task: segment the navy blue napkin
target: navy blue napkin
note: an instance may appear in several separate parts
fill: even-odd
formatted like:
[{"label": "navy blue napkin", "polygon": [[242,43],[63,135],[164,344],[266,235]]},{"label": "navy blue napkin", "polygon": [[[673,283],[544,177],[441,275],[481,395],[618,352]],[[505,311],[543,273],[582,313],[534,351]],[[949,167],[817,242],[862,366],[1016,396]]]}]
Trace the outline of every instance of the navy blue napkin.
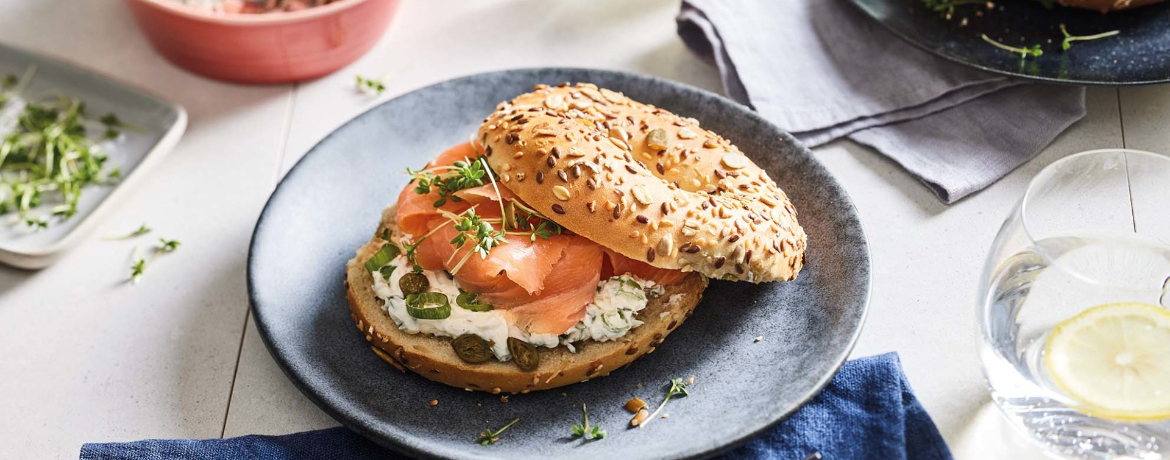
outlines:
[{"label": "navy blue napkin", "polygon": [[[825,460],[951,460],[952,456],[934,424],[909,387],[895,352],[847,362],[826,388],[808,404],[773,429],[722,456],[727,459],[802,460],[818,451]],[[281,436],[249,436],[227,439],[197,440],[149,440],[125,443],[87,444],[82,447],[80,460],[218,460],[222,459],[287,460],[313,459],[346,460],[398,459],[404,457],[385,450],[343,427]]]}]

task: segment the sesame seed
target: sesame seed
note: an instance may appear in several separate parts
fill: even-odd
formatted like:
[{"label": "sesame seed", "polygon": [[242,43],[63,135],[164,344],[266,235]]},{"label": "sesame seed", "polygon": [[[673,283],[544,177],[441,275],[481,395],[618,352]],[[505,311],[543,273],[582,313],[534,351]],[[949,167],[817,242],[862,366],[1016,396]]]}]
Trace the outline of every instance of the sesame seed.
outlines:
[{"label": "sesame seed", "polygon": [[620,218],[622,211],[622,206],[619,202],[614,208],[613,210],[613,214],[612,215],[614,219],[616,219]]},{"label": "sesame seed", "polygon": [[555,167],[556,163],[556,157],[552,155],[551,155],[547,157],[547,161],[546,162],[549,168]]},{"label": "sesame seed", "polygon": [[544,180],[544,175],[542,171],[538,171],[535,176],[537,184],[542,184]]},{"label": "sesame seed", "polygon": [[631,173],[632,174],[637,174],[638,172],[633,166],[629,164],[625,164],[625,169]]},{"label": "sesame seed", "polygon": [[563,182],[569,182],[567,173],[563,170],[558,170],[557,173],[558,178]]},{"label": "sesame seed", "polygon": [[714,264],[714,268],[717,269],[721,268],[725,263],[726,259],[723,257],[719,257],[715,260]]},{"label": "sesame seed", "polygon": [[738,234],[733,234],[728,238],[728,242],[730,243],[734,243],[738,241],[740,239],[740,235]]},{"label": "sesame seed", "polygon": [[590,200],[586,205],[587,208],[591,213],[596,211],[596,201],[594,200]]},{"label": "sesame seed", "polygon": [[655,258],[655,252],[653,248],[649,248],[647,251],[646,258],[648,262],[653,262]]},{"label": "sesame seed", "polygon": [[553,203],[555,204],[552,204],[551,208],[555,213],[560,214],[565,214],[565,210],[564,209],[561,205],[557,204]]},{"label": "sesame seed", "polygon": [[637,214],[636,219],[639,223],[645,224],[649,223],[649,218],[643,215],[638,215]]},{"label": "sesame seed", "polygon": [[656,163],[656,169],[659,174],[665,174],[665,169],[664,165],[660,162]]}]

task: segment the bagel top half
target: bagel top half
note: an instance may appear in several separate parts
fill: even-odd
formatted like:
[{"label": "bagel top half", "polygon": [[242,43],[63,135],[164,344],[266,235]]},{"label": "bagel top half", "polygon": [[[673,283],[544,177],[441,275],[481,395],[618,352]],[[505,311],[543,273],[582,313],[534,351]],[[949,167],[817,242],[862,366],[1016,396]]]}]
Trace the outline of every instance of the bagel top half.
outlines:
[{"label": "bagel top half", "polygon": [[802,267],[807,235],[798,222],[796,209],[771,178],[729,141],[700,127],[698,121],[632,100],[622,94],[584,83],[573,86],[536,85],[535,90],[499,105],[480,127],[477,138],[497,179],[529,205],[566,228],[623,255],[662,268],[694,271],[716,279],[757,282],[794,280]]}]

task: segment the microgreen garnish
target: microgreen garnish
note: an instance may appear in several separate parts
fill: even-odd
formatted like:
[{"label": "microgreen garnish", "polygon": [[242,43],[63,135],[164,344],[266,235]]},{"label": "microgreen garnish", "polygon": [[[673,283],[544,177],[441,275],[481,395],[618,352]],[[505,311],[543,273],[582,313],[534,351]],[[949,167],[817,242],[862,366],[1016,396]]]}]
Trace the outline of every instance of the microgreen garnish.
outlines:
[{"label": "microgreen garnish", "polygon": [[133,284],[137,284],[149,264],[153,263],[160,255],[173,252],[180,246],[180,242],[176,240],[170,240],[163,238],[159,238],[159,244],[153,248],[154,255],[148,260],[143,256],[139,247],[135,246],[133,253],[132,260],[130,280]]},{"label": "microgreen garnish", "polygon": [[103,238],[106,240],[122,240],[129,239],[149,233],[152,230],[144,223],[134,231],[124,235],[113,237],[109,237]]},{"label": "microgreen garnish", "polygon": [[1028,57],[1038,57],[1043,55],[1043,51],[1040,45],[1034,45],[1030,47],[1015,47],[1003,44],[992,39],[985,34],[980,35],[983,40],[1001,49],[1015,53],[1020,54],[1021,59],[1025,59]]},{"label": "microgreen garnish", "polygon": [[[485,158],[481,156],[473,160],[465,158],[448,166],[438,166],[416,171],[408,168],[407,173],[411,175],[415,193],[423,195],[435,192],[439,196],[432,206],[439,208],[450,202],[462,202],[456,192],[466,189],[485,185],[484,177],[492,187],[501,210],[501,218],[487,218],[477,215],[474,206],[459,214],[440,209],[439,213],[449,220],[443,224],[453,223],[459,233],[449,241],[459,250],[469,242],[473,243],[472,247],[450,271],[451,275],[459,271],[473,252],[485,260],[493,248],[507,242],[506,235],[513,234],[527,235],[533,243],[538,238],[547,239],[562,232],[563,228],[516,200],[505,200],[501,194],[493,173]],[[404,242],[405,253],[418,272],[417,264],[414,260],[414,247]],[[443,226],[438,226],[412,244],[415,246]],[[457,251],[452,253],[450,262],[458,255]],[[500,224],[498,230],[493,224]]]},{"label": "microgreen garnish", "polygon": [[589,423],[588,415],[586,405],[582,403],[582,409],[584,420],[584,424],[574,424],[571,428],[573,437],[582,437],[586,440],[598,440],[602,439],[606,436],[606,432],[599,426],[595,425],[591,427]]},{"label": "microgreen garnish", "polygon": [[1076,36],[1072,35],[1066,30],[1066,26],[1064,24],[1060,24],[1061,31],[1064,36],[1062,43],[1062,50],[1066,51],[1070,49],[1073,41],[1089,41],[1119,35],[1121,31],[1117,30],[1086,36]]},{"label": "microgreen garnish", "polygon": [[140,249],[136,246],[133,253],[133,261],[131,267],[131,272],[130,279],[132,283],[137,284],[144,272],[147,264],[146,260],[142,257]]},{"label": "microgreen garnish", "polygon": [[416,254],[417,249],[421,243],[426,237],[420,238],[413,243],[403,242],[403,254],[412,266],[412,271],[416,273],[421,273],[423,268],[417,263]]},{"label": "microgreen garnish", "polygon": [[[31,212],[50,197],[53,204],[47,214],[65,220],[75,215],[83,187],[93,184],[103,185],[119,178],[121,174],[103,172],[107,157],[87,134],[87,127],[98,123],[85,117],[84,104],[78,99],[63,95],[45,102],[34,102],[24,99],[22,93],[36,69],[30,68],[20,80],[6,78],[0,97],[0,107],[16,101],[20,103],[14,129],[0,137],[0,214],[16,212],[20,220],[31,226],[43,228],[49,225],[45,215],[33,216]],[[45,192],[56,192],[52,197],[47,196]]]},{"label": "microgreen garnish", "polygon": [[121,129],[127,127],[114,113],[108,113],[99,119],[99,121],[105,128],[103,135],[103,139],[113,139],[118,137],[121,133]]},{"label": "microgreen garnish", "polygon": [[485,429],[480,435],[476,442],[485,446],[494,444],[499,441],[499,435],[519,421],[518,417],[496,431],[489,429]]},{"label": "microgreen garnish", "polygon": [[[477,162],[481,164],[487,175],[494,191],[496,195],[498,204],[499,204],[502,218],[506,216],[505,204],[502,196],[499,191],[499,188],[492,173],[491,169],[487,162],[486,158],[481,156],[482,157],[477,158]],[[506,231],[507,221],[503,222],[503,226]]]},{"label": "microgreen garnish", "polygon": [[485,259],[492,248],[505,242],[503,232],[495,229],[490,223],[485,221],[474,212],[474,207],[466,211],[454,227],[459,233],[450,242],[458,249],[463,247],[469,240],[473,241],[472,251],[479,254],[481,258]]},{"label": "microgreen garnish", "polygon": [[429,232],[418,238],[412,243],[406,240],[401,241],[402,250],[401,248],[402,253],[412,265],[412,271],[416,273],[420,273],[423,271],[421,266],[417,263],[416,254],[418,248],[422,242],[441,229],[450,224],[453,221],[449,220],[431,229]]},{"label": "microgreen garnish", "polygon": [[169,253],[175,251],[179,247],[181,243],[176,240],[169,240],[164,238],[160,238],[159,240],[161,244],[156,250],[165,253]]},{"label": "microgreen garnish", "polygon": [[657,409],[646,418],[639,426],[639,428],[643,428],[654,419],[655,419],[665,406],[670,399],[675,396],[684,397],[688,396],[688,384],[681,378],[675,378],[670,381],[670,387],[667,395]]},{"label": "microgreen garnish", "polygon": [[463,200],[453,193],[466,189],[484,185],[485,168],[480,161],[465,161],[461,160],[455,162],[450,166],[441,166],[418,171],[414,171],[408,168],[406,172],[412,176],[411,183],[417,183],[414,190],[419,194],[428,194],[434,189],[440,197],[432,206],[441,207],[449,201],[458,202]]},{"label": "microgreen garnish", "polygon": [[538,237],[547,240],[553,236],[563,233],[563,227],[547,218],[536,211],[524,205],[517,201],[510,201],[509,205],[511,217],[507,219],[510,226],[514,231],[507,232],[513,234],[528,235],[531,241],[535,242]]},{"label": "microgreen garnish", "polygon": [[376,94],[382,94],[386,89],[384,79],[378,78],[379,79],[364,77],[358,74],[356,77],[356,86],[359,91]]},{"label": "microgreen garnish", "polygon": [[[505,232],[494,228],[489,221],[494,219],[486,219],[475,214],[476,205],[461,213],[457,214],[442,210],[438,211],[449,220],[443,224],[454,223],[456,229],[459,233],[449,242],[458,249],[452,253],[448,264],[458,255],[458,250],[464,247],[468,241],[473,242],[473,246],[461,258],[449,272],[453,275],[459,271],[473,253],[478,255],[485,260],[491,249],[506,242],[505,237]],[[429,233],[433,233],[443,226],[438,226]]]}]

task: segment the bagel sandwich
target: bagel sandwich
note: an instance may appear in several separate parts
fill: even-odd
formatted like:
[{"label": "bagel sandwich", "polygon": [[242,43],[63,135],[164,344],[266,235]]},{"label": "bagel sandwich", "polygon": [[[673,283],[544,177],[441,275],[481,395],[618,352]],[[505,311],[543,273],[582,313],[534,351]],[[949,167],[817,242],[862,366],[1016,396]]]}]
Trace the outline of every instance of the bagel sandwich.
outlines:
[{"label": "bagel sandwich", "polygon": [[499,105],[483,122],[472,141],[451,148],[418,170],[408,170],[412,181],[386,209],[371,239],[346,266],[347,298],[355,324],[377,355],[395,367],[453,387],[497,393],[521,393],[557,387],[606,375],[655,350],[694,310],[711,278],[757,283],[793,280],[802,268],[807,238],[789,199],[762,169],[725,139],[700,127],[698,121],[632,100],[621,94],[585,84],[542,86]]}]

